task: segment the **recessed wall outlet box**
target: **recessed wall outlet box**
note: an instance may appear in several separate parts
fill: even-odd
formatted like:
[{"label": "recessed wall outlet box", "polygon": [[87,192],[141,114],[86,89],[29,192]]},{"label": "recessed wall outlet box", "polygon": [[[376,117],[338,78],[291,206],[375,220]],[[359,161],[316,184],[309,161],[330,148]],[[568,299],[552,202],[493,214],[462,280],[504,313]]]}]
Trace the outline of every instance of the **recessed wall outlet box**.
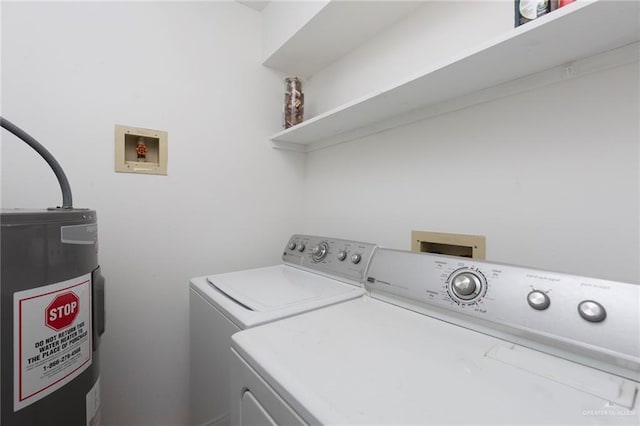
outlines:
[{"label": "recessed wall outlet box", "polygon": [[459,234],[444,233],[421,231],[412,231],[412,241],[411,246],[412,251],[421,252],[425,252],[478,259],[485,259],[486,249],[486,236]]},{"label": "recessed wall outlet box", "polygon": [[121,125],[115,125],[115,172],[167,175],[167,142],[168,136],[167,132],[158,130],[139,128]]}]

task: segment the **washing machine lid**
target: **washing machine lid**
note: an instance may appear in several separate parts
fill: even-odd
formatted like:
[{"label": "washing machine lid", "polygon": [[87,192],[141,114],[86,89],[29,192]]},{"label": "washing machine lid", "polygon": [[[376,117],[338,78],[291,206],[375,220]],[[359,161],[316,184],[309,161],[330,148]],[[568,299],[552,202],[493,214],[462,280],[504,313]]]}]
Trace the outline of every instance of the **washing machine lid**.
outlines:
[{"label": "washing machine lid", "polygon": [[[640,385],[636,382],[404,309],[365,296],[361,298],[235,334],[232,338],[234,349],[308,424],[581,424],[602,419],[603,412],[610,413],[618,424],[640,424],[637,395]],[[232,380],[244,380],[237,375]]]},{"label": "washing machine lid", "polygon": [[245,328],[359,297],[365,292],[362,288],[324,276],[286,265],[274,266],[214,275],[191,280],[191,286],[241,328]]},{"label": "washing machine lid", "polygon": [[231,273],[207,277],[208,282],[230,298],[252,311],[263,312],[278,310],[294,305],[304,303],[350,292],[353,287],[338,281],[290,267],[272,268],[248,270],[237,273]]}]

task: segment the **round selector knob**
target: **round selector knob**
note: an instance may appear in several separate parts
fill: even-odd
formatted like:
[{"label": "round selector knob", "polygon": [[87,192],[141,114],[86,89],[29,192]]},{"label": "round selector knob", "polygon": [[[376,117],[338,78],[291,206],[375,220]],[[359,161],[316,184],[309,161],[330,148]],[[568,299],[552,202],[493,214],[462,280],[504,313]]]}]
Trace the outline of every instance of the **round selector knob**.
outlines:
[{"label": "round selector knob", "polygon": [[347,255],[346,251],[342,250],[338,252],[337,256],[338,260],[343,261],[346,259]]},{"label": "round selector knob", "polygon": [[357,253],[356,253],[352,255],[350,259],[353,264],[357,264],[359,263],[361,259],[361,255]]},{"label": "round selector knob", "polygon": [[297,249],[299,252],[303,252],[305,249],[305,245],[301,243],[298,247]]},{"label": "round selector knob", "polygon": [[474,274],[468,273],[463,273],[458,275],[454,278],[452,282],[452,287],[454,292],[458,296],[462,298],[473,294],[477,289],[480,284],[479,279]]},{"label": "round selector knob", "polygon": [[527,296],[527,301],[530,306],[534,309],[539,310],[543,310],[547,309],[550,305],[550,299],[547,294],[539,290],[532,290]]},{"label": "round selector knob", "polygon": [[294,242],[290,242],[288,246],[289,250],[294,250],[296,247],[296,243]]},{"label": "round selector knob", "polygon": [[326,257],[329,248],[327,243],[326,242],[322,242],[312,248],[312,253],[311,251],[312,259],[317,262],[320,261]]},{"label": "round selector knob", "polygon": [[591,300],[586,300],[579,303],[578,307],[578,311],[581,317],[586,320],[590,322],[599,322],[603,321],[606,317],[606,311],[604,307],[599,303],[595,301]]},{"label": "round selector knob", "polygon": [[486,289],[486,284],[480,273],[469,269],[465,268],[454,273],[449,279],[449,291],[451,296],[462,301],[470,301],[479,297]]}]

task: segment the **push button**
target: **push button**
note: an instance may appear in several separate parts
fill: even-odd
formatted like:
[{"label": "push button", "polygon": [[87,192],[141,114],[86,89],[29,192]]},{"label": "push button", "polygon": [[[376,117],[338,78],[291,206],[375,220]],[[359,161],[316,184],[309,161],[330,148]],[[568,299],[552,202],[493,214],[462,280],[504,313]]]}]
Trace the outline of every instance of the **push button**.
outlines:
[{"label": "push button", "polygon": [[602,305],[595,301],[590,300],[586,300],[581,302],[578,306],[578,311],[581,317],[586,320],[590,322],[599,322],[603,321],[606,317],[606,310]]}]

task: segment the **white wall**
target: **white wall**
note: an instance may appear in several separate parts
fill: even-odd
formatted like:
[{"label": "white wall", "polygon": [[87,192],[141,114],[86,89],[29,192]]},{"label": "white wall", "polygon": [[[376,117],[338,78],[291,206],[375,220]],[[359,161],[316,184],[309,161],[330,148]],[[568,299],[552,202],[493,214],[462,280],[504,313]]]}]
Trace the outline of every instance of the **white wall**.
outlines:
[{"label": "white wall", "polygon": [[328,4],[330,0],[323,0],[319,1],[309,0],[303,1],[271,1],[264,9],[261,16],[262,30],[262,56],[263,60],[271,56],[284,42],[290,38],[304,26],[310,19],[324,8]]},{"label": "white wall", "polygon": [[[75,206],[96,208],[99,217],[100,259],[107,281],[107,329],[102,346],[103,421],[105,425],[176,425],[187,423],[188,375],[188,277],[277,263],[280,251],[289,234],[301,230],[298,214],[302,201],[303,156],[272,150],[266,138],[280,126],[281,78],[261,66],[260,14],[234,2],[166,3],[2,3],[2,115],[25,129],[50,149],[64,168],[72,185]],[[59,206],[61,198],[55,178],[42,160],[23,143],[2,131],[2,208]],[[169,133],[168,177],[113,173],[115,123],[165,130]]]},{"label": "white wall", "polygon": [[[306,232],[344,236],[371,241],[390,247],[410,249],[410,230],[479,234],[487,236],[487,259],[612,279],[640,282],[640,182],[638,62],[473,107],[307,154]],[[512,2],[440,2],[429,5],[314,76],[306,86],[306,101],[317,113],[411,75],[513,26]]]},{"label": "white wall", "polygon": [[305,117],[309,118],[350,101],[392,86],[439,65],[443,61],[449,61],[452,56],[474,48],[482,42],[505,32],[513,27],[513,3],[508,1],[429,1],[405,18],[384,30],[367,42],[305,81]]}]

